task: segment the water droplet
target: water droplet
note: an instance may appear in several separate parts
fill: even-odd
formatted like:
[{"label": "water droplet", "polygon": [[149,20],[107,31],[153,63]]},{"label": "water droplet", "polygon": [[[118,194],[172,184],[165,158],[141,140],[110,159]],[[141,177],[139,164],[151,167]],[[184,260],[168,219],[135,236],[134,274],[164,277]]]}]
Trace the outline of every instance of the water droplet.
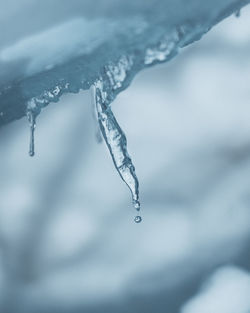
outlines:
[{"label": "water droplet", "polygon": [[30,139],[29,150],[29,154],[32,158],[35,154],[35,144],[34,133],[36,126],[36,115],[30,109],[27,113],[27,115],[30,127]]},{"label": "water droplet", "polygon": [[140,211],[140,202],[137,200],[133,200],[133,204],[135,209],[138,211]]},{"label": "water droplet", "polygon": [[140,216],[136,216],[134,219],[135,223],[141,223],[142,219],[142,217]]}]

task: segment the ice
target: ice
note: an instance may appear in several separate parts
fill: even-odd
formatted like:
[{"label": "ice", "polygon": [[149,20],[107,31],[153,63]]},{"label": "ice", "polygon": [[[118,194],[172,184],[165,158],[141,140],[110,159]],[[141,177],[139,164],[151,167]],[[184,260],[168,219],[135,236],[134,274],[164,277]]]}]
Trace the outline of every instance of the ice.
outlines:
[{"label": "ice", "polygon": [[[111,109],[111,107],[106,105],[106,95],[103,91],[103,81],[99,81],[92,87],[93,91],[94,101],[95,102],[98,115],[98,119],[101,131],[109,150],[113,160],[115,166],[123,181],[126,183],[130,190],[132,195],[132,202],[136,210],[140,212],[139,191],[139,183],[137,177],[135,173],[135,168],[129,155],[127,149],[127,142],[126,137],[120,126],[117,121]],[[141,217],[136,215],[135,220],[136,224],[137,223],[141,222]]]},{"label": "ice", "polygon": [[[37,1],[21,0],[12,0],[11,5],[6,5],[4,13],[0,15],[0,27],[7,30],[0,41],[0,126],[19,118],[26,114],[29,120],[31,134],[29,155],[34,156],[34,138],[35,120],[42,108],[53,102],[57,102],[62,94],[72,92],[76,93],[81,89],[88,89],[97,82],[102,82],[102,92],[105,96],[105,107],[98,112],[101,129],[116,167],[121,177],[131,189],[134,206],[140,210],[138,183],[134,166],[127,152],[127,141],[111,110],[110,105],[120,91],[128,86],[136,73],[148,66],[168,60],[178,54],[180,48],[198,39],[216,23],[234,12],[238,12],[243,5],[247,4],[250,0],[239,1],[229,0],[213,0],[205,3],[201,0],[193,0],[188,2],[184,0],[151,0],[146,3],[141,0],[118,1],[114,0],[78,1],[69,4],[66,0],[53,2],[45,1],[41,4]],[[114,138],[114,132],[119,134]],[[139,216],[136,221],[141,220]]]},{"label": "ice", "polygon": [[[249,0],[213,0],[205,3],[201,0],[186,1],[182,0],[151,0],[146,2],[141,0],[113,0],[79,1],[69,2],[65,0],[47,1],[13,0],[8,4],[2,5],[0,16],[0,28],[5,31],[1,33],[0,44],[0,126],[25,115],[27,103],[32,101],[37,104],[38,110],[52,102],[57,102],[63,93],[77,92],[81,89],[88,89],[98,79],[102,79],[105,83],[108,100],[111,103],[118,93],[128,86],[135,74],[146,66],[165,61],[176,55],[181,47],[198,39],[219,21],[234,12],[238,12],[241,7],[249,2]],[[112,68],[115,75],[110,76],[107,68]],[[131,66],[123,65],[123,60],[129,60]]]},{"label": "ice", "polygon": [[249,29],[249,7],[242,10],[239,20],[233,16],[218,25],[200,41],[186,49],[172,62],[143,71],[137,76],[132,85],[118,96],[112,106],[112,110],[129,140],[129,146],[141,185],[140,195],[143,206],[143,223],[136,225],[130,220],[134,210],[128,207],[128,193],[125,184],[120,183],[119,177],[113,169],[105,145],[97,145],[93,137],[95,129],[91,114],[89,91],[62,97],[59,104],[48,106],[38,118],[38,126],[36,130],[36,157],[31,160],[27,155],[28,125],[26,117],[2,128],[0,134],[1,167],[0,214],[1,249],[0,272],[0,311],[13,313],[56,312],[72,313],[87,312],[120,313],[125,311],[151,313],[180,312],[180,307],[196,296],[202,285],[219,266],[234,264],[250,273],[249,252],[250,224],[249,200],[250,196],[249,125],[249,84],[250,78]]}]

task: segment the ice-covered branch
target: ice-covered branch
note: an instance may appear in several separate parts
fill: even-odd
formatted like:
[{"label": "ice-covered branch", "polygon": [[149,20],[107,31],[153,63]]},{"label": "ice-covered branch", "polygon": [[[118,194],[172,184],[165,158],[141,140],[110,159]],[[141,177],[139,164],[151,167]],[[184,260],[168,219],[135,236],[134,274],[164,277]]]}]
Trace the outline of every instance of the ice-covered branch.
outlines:
[{"label": "ice-covered branch", "polygon": [[[199,39],[214,25],[234,12],[238,13],[242,6],[246,5],[250,0],[212,0],[208,1],[198,0],[151,0],[146,2],[142,0],[107,0],[85,1],[80,3],[70,3],[70,13],[64,11],[60,13],[60,8],[67,9],[67,0],[57,0],[51,4],[48,0],[44,1],[38,13],[35,6],[38,1],[27,3],[18,10],[9,10],[4,16],[0,17],[0,29],[8,29],[9,36],[3,36],[0,41],[0,126],[27,115],[30,126],[30,155],[34,156],[34,136],[36,117],[45,106],[52,102],[57,102],[64,93],[76,93],[83,89],[96,88],[95,99],[100,129],[111,154],[115,166],[118,172],[131,191],[134,206],[139,212],[140,208],[139,195],[139,185],[132,161],[127,151],[127,140],[112,111],[110,105],[117,95],[129,85],[136,73],[145,68],[160,62],[165,62],[176,56],[181,48]],[[18,12],[19,19],[17,23],[13,22],[16,12]],[[59,10],[55,12],[54,7],[58,1]],[[135,221],[140,222],[142,217],[136,216]],[[21,0],[14,0],[17,6]],[[32,22],[26,24],[24,20]]]},{"label": "ice-covered branch", "polygon": [[[0,27],[7,30],[6,34],[0,35],[0,126],[22,117],[27,113],[27,105],[32,104],[36,113],[51,102],[57,102],[63,93],[77,92],[81,89],[88,89],[98,79],[104,80],[108,101],[111,102],[119,92],[128,86],[136,73],[142,69],[155,63],[167,61],[177,54],[180,48],[198,39],[214,25],[243,6],[247,4],[250,0],[213,0],[209,1],[197,0],[188,1],[184,0],[119,1],[108,0],[85,1],[80,4],[70,3],[70,9],[67,1],[56,1],[52,3],[47,0],[37,9],[38,1],[26,2],[15,0],[16,5],[10,6],[0,17]],[[57,10],[53,10],[57,3]]]}]

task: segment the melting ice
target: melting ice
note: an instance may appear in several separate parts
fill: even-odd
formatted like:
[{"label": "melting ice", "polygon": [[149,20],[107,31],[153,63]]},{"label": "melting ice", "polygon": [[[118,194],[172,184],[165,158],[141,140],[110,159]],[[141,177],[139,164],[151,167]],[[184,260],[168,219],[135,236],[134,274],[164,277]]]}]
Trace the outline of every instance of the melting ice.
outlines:
[{"label": "melting ice", "polygon": [[[37,0],[31,1],[13,0],[10,8],[0,15],[0,27],[9,31],[2,33],[0,39],[0,126],[27,115],[30,128],[30,146],[29,153],[32,157],[35,152],[34,135],[36,123],[36,118],[41,109],[52,102],[57,102],[62,94],[71,92],[76,93],[83,89],[88,90],[94,83],[95,101],[100,129],[111,154],[115,166],[121,177],[131,190],[133,204],[136,210],[140,211],[139,192],[139,186],[132,161],[127,151],[127,143],[126,138],[113,113],[110,105],[117,95],[129,85],[135,75],[141,70],[156,63],[165,62],[175,56],[182,47],[201,38],[211,27],[226,17],[235,12],[238,17],[240,8],[250,2],[250,0],[215,0],[207,1],[205,6],[203,0],[135,0],[101,0],[76,2],[77,4],[64,0],[55,0],[56,4],[48,0],[44,0],[37,18],[29,18],[36,14],[33,5],[41,3]],[[141,217],[136,215],[135,222],[141,222]]]},{"label": "melting ice", "polygon": [[34,113],[30,110],[31,111],[27,111],[27,116],[30,126],[30,141],[29,150],[29,154],[32,158],[35,154],[35,143],[34,134],[36,126],[36,117]]},{"label": "melting ice", "polygon": [[[134,207],[137,211],[140,211],[139,192],[139,183],[135,172],[135,168],[129,155],[127,149],[127,142],[126,137],[124,133],[118,123],[113,113],[110,105],[105,102],[106,95],[103,89],[102,81],[98,81],[92,88],[92,93],[96,107],[101,132],[104,138],[109,150],[115,166],[119,174],[124,182],[126,183],[130,190],[132,195],[132,200]],[[142,219],[140,216],[136,216],[134,220],[136,223],[140,223]]]}]

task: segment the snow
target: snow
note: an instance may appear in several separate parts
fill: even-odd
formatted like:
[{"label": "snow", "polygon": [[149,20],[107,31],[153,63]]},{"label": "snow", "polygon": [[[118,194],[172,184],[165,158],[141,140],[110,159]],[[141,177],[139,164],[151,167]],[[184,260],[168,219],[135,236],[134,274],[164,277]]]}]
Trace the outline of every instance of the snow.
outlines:
[{"label": "snow", "polygon": [[[113,106],[113,110],[129,139],[129,145],[140,179],[143,222],[139,226],[133,223],[134,211],[130,204],[127,191],[112,167],[112,163],[104,145],[96,144],[94,136],[95,122],[91,120],[90,95],[88,91],[75,95],[64,95],[59,104],[49,106],[37,119],[36,140],[36,158],[30,159],[27,154],[29,129],[26,120],[20,120],[1,129],[0,149],[1,153],[0,208],[0,242],[4,240],[6,249],[1,248],[0,283],[1,311],[6,312],[2,305],[11,306],[10,313],[57,312],[118,312],[131,311],[151,313],[176,312],[192,299],[198,299],[204,292],[199,288],[214,272],[219,275],[215,281],[217,298],[225,288],[225,282],[247,291],[249,271],[250,198],[249,123],[249,40],[236,44],[235,37],[230,38],[228,29],[237,28],[243,17],[246,26],[239,29],[247,34],[249,29],[249,8],[245,8],[239,20],[233,16],[216,27],[202,40],[184,50],[173,62],[141,72],[130,87],[117,97]],[[236,263],[238,269],[229,269],[223,277],[215,270],[222,265],[227,269],[230,263]],[[240,310],[246,300],[237,295]],[[117,74],[122,82],[125,76],[121,73]],[[213,299],[214,305],[220,300]]]},{"label": "snow", "polygon": [[[222,19],[238,10],[249,1],[236,2],[229,0],[211,1],[204,6],[203,2],[195,0],[188,4],[183,0],[175,1],[171,0],[165,1],[151,0],[146,5],[139,1],[135,2],[129,1],[125,4],[109,1],[104,3],[107,11],[102,8],[103,0],[96,1],[95,6],[100,9],[99,14],[91,15],[93,7],[88,1],[77,5],[78,16],[64,15],[62,23],[51,24],[54,14],[49,3],[45,0],[38,16],[49,13],[47,23],[38,31],[37,27],[39,23],[33,21],[31,29],[19,32],[18,41],[5,45],[11,38],[4,39],[0,46],[0,113],[0,125],[21,117],[26,114],[29,120],[31,133],[30,146],[30,156],[34,156],[34,134],[36,117],[44,107],[50,103],[59,101],[62,94],[70,92],[78,92],[82,89],[88,89],[92,85],[102,82],[102,90],[98,89],[104,96],[102,100],[102,116],[106,115],[107,126],[116,124],[116,133],[121,139],[119,143],[109,138],[114,138],[111,129],[103,126],[100,111],[98,114],[99,122],[103,136],[108,146],[116,168],[122,178],[130,188],[135,205],[139,210],[138,181],[135,173],[135,169],[127,150],[127,142],[126,137],[109,107],[119,92],[127,87],[136,73],[148,66],[169,60],[179,53],[182,47],[197,40],[215,24]],[[26,19],[37,12],[31,4],[23,2],[29,6],[25,8]],[[7,31],[11,36],[11,29],[19,26],[18,20],[6,27]],[[122,167],[117,165],[122,154],[124,161]],[[1,16],[0,25],[5,23],[5,17]],[[73,5],[69,8],[73,11],[77,8]],[[60,3],[61,8],[66,1]],[[18,12],[19,16],[23,11]]]},{"label": "snow", "polygon": [[[39,2],[39,7],[34,10],[35,1],[21,1],[11,0],[0,13],[1,29],[8,29],[0,38],[1,53],[0,94],[1,125],[24,115],[26,108],[30,110],[41,109],[52,101],[58,101],[62,94],[87,89],[102,78],[103,105],[109,105],[118,93],[128,86],[135,74],[150,65],[164,61],[182,51],[177,62],[142,73],[131,87],[117,98],[113,110],[130,139],[130,146],[141,181],[141,192],[143,207],[143,223],[136,225],[132,222],[134,210],[130,207],[127,192],[113,171],[104,147],[95,145],[93,137],[95,126],[91,119],[90,96],[85,92],[74,97],[64,96],[58,106],[51,106],[38,117],[36,158],[31,160],[27,157],[28,129],[26,121],[21,120],[1,129],[0,232],[0,310],[6,312],[6,305],[11,313],[42,311],[54,312],[55,306],[61,311],[75,312],[74,306],[81,307],[81,311],[106,312],[124,312],[124,307],[130,311],[143,312],[175,312],[168,305],[172,300],[176,310],[182,305],[184,313],[206,312],[208,300],[214,311],[236,309],[238,313],[249,312],[249,273],[239,268],[225,268],[215,272],[207,286],[197,294],[190,290],[192,299],[185,304],[177,297],[196,281],[196,277],[223,263],[240,260],[250,266],[247,258],[250,223],[249,198],[249,64],[249,9],[244,10],[240,19],[230,18],[219,25],[191,49],[179,49],[185,44],[205,33],[225,7],[229,15],[234,9],[234,1],[192,1],[199,6],[193,13],[190,3],[181,11],[176,9],[183,1],[136,2],[94,1],[53,2],[54,10],[46,11],[49,1]],[[183,15],[202,17],[202,13],[210,12],[204,23],[184,23]],[[230,297],[230,309],[225,301],[225,297]],[[178,20],[179,28],[170,24]],[[138,50],[131,53],[131,46]]]},{"label": "snow", "polygon": [[[112,0],[81,1],[76,0],[71,3],[65,0],[48,1],[12,0],[10,4],[3,4],[1,10],[5,13],[0,15],[0,28],[6,30],[0,38],[0,126],[25,115],[26,107],[29,102],[35,101],[39,107],[38,111],[49,103],[58,101],[62,93],[77,92],[81,89],[89,89],[92,84],[100,78],[106,82],[105,88],[109,95],[110,103],[119,92],[128,86],[135,74],[147,66],[170,59],[177,54],[181,47],[198,39],[220,20],[231,14],[250,1],[214,0],[205,3],[200,0],[193,0],[188,2],[184,0],[151,0],[146,2],[141,0],[134,1]],[[132,59],[132,65],[122,82],[110,80],[106,68],[116,68],[123,57]],[[61,91],[52,97],[48,95],[57,88]],[[112,88],[117,84],[120,88]]]},{"label": "snow", "polygon": [[[79,18],[59,25],[37,34],[25,38],[10,46],[3,48],[0,54],[0,62],[20,62],[23,60],[28,60],[28,62],[25,74],[29,76],[42,71],[51,69],[57,65],[67,61],[71,58],[74,58],[83,54],[88,54],[104,42],[108,36],[112,36],[115,24],[112,25],[109,21],[89,21]],[[67,38],[67,42],[65,44],[65,38]]]}]

